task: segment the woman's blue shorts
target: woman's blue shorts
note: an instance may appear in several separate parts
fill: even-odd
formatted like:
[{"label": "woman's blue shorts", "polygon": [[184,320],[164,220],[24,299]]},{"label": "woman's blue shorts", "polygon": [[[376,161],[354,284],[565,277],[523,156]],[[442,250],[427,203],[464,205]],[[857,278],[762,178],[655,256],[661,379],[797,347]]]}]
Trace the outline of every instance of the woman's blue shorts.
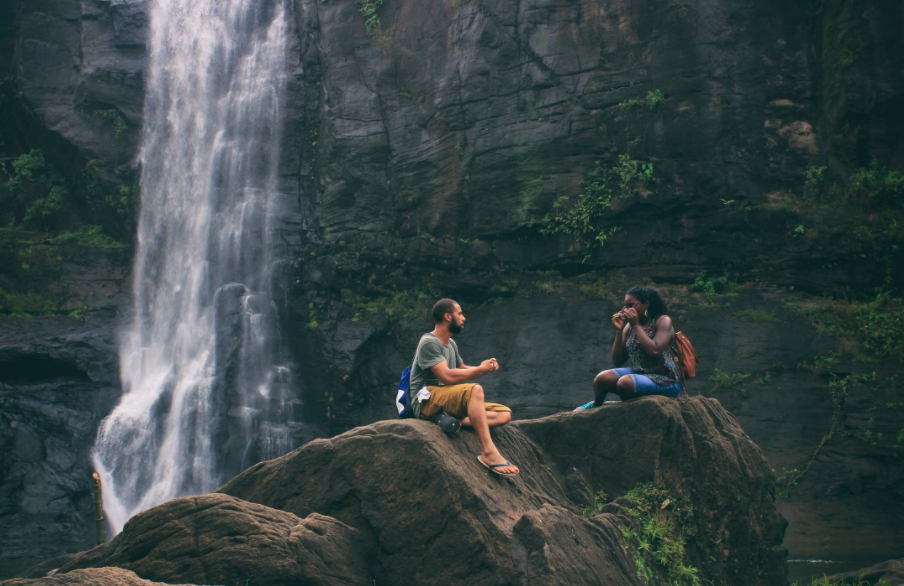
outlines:
[{"label": "woman's blue shorts", "polygon": [[626,375],[631,376],[634,384],[634,393],[641,395],[660,395],[668,397],[677,398],[680,392],[680,383],[676,383],[666,386],[657,384],[645,375],[639,374],[634,374],[632,368],[628,367],[610,369],[620,378]]}]

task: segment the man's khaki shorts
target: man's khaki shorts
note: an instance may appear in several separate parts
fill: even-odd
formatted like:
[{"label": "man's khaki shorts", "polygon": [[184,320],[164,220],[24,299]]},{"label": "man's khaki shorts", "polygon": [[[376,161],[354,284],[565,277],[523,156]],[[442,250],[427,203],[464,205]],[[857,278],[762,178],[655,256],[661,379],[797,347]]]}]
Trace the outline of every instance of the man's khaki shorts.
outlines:
[{"label": "man's khaki shorts", "polygon": [[[431,398],[420,404],[420,419],[432,420],[441,410],[452,416],[461,419],[467,417],[471,391],[475,383],[462,384],[447,386],[430,386],[426,387],[431,393]],[[486,411],[499,412],[511,412],[510,408],[499,404],[491,403],[484,403]]]}]

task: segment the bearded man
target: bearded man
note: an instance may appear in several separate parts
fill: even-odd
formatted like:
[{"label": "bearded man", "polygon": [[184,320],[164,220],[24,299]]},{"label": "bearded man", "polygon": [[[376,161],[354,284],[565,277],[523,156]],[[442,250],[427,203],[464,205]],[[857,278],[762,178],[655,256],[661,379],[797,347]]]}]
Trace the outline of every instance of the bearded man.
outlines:
[{"label": "bearded man", "polygon": [[495,357],[484,361],[479,366],[469,367],[463,362],[452,336],[462,332],[466,321],[460,305],[452,299],[441,299],[433,306],[434,330],[423,335],[419,342],[411,368],[409,402],[415,418],[433,421],[444,413],[461,420],[461,425],[473,427],[482,445],[483,452],[478,458],[480,463],[495,473],[505,476],[518,475],[519,469],[501,455],[491,438],[489,428],[506,424],[511,420],[511,408],[493,403],[486,403],[483,386],[471,382],[499,369],[499,365]]}]

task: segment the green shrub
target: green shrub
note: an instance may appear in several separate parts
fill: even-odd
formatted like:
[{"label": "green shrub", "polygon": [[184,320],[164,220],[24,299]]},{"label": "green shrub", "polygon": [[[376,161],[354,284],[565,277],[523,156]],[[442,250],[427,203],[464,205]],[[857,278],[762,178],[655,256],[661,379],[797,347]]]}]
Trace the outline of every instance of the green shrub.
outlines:
[{"label": "green shrub", "polygon": [[869,167],[859,169],[851,178],[851,189],[850,193],[852,197],[869,206],[890,209],[904,209],[904,174],[889,170],[879,165],[878,161],[874,156]]},{"label": "green shrub", "polygon": [[14,160],[12,164],[15,174],[13,178],[0,185],[0,205],[6,213],[6,224],[13,226],[19,223],[31,228],[47,228],[63,210],[67,202],[68,193],[63,177],[46,160],[41,149],[33,149],[28,153],[24,153]]},{"label": "green shrub", "polygon": [[693,508],[687,498],[677,499],[669,495],[665,489],[658,488],[652,482],[638,485],[624,496],[634,502],[628,512],[639,522],[640,532],[630,529],[623,529],[622,534],[632,555],[637,571],[637,575],[645,584],[658,583],[657,574],[663,575],[670,586],[702,586],[702,581],[699,570],[691,565],[686,550],[686,537],[693,537]]},{"label": "green shrub", "polygon": [[58,305],[42,295],[35,293],[8,293],[0,289],[0,306],[3,312],[9,314],[14,317],[26,317],[56,315],[58,312]]},{"label": "green shrub", "polygon": [[700,272],[694,282],[691,286],[691,290],[702,293],[710,304],[714,304],[718,297],[737,297],[737,284],[731,279],[725,275],[718,277],[709,277],[706,270]]},{"label": "green shrub", "polygon": [[105,187],[101,180],[98,168],[93,164],[89,163],[83,171],[82,177],[87,194],[87,199],[89,206],[96,217],[103,218],[113,217],[115,221],[130,227],[124,232],[131,233],[135,223],[140,205],[140,195],[127,186],[121,185],[117,191],[111,191]]},{"label": "green shrub", "polygon": [[603,491],[599,491],[594,496],[594,500],[592,504],[583,506],[581,508],[583,518],[589,518],[599,513],[608,501],[608,495]]}]

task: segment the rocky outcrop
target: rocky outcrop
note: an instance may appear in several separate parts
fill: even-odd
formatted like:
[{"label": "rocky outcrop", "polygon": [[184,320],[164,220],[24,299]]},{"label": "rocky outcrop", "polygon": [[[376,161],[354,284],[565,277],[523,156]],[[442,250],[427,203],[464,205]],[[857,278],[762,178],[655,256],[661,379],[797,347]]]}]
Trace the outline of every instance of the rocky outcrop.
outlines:
[{"label": "rocky outcrop", "polygon": [[156,586],[160,583],[141,579],[130,571],[112,567],[107,567],[98,569],[78,570],[68,573],[32,579],[14,579],[2,582],[2,586]]},{"label": "rocky outcrop", "polygon": [[836,575],[829,577],[829,583],[842,585],[853,584],[861,585],[865,583],[871,585],[884,584],[890,586],[901,586],[904,582],[904,559],[885,561],[863,569]]},{"label": "rocky outcrop", "polygon": [[692,504],[693,519],[688,528],[688,560],[707,578],[721,584],[781,584],[785,579],[784,550],[780,543],[785,523],[774,507],[774,488],[766,461],[730,415],[714,401],[702,398],[680,401],[652,398],[582,413],[566,414],[514,424],[493,431],[500,450],[523,470],[516,480],[491,475],[476,460],[480,443],[468,430],[448,438],[432,423],[408,420],[379,422],[327,440],[316,440],[281,458],[256,465],[220,489],[224,493],[304,517],[314,512],[333,517],[361,532],[366,546],[370,571],[378,584],[448,584],[466,580],[475,584],[638,584],[633,558],[622,544],[622,529],[632,527],[624,498],[588,519],[581,516],[579,506],[591,503],[599,490],[618,498],[640,483],[655,482]]},{"label": "rocky outcrop", "polygon": [[355,586],[369,585],[360,535],[358,531],[332,518],[313,513],[302,520],[292,514],[239,500],[225,495],[212,495],[177,499],[140,514],[129,521],[122,532],[110,542],[94,549],[59,570],[61,574],[80,568],[115,566],[129,570],[146,579],[169,583],[222,584],[252,583],[261,585],[304,584]]},{"label": "rocky outcrop", "polygon": [[[476,462],[479,444],[471,431],[447,437],[432,423],[411,420],[382,422],[354,430],[330,440],[316,440],[283,457],[254,466],[213,495],[176,499],[134,517],[113,541],[88,552],[59,570],[59,574],[92,567],[114,566],[128,569],[145,579],[215,585],[248,578],[259,584],[569,584],[641,585],[636,559],[644,559],[630,536],[643,534],[636,507],[645,498],[629,489],[656,485],[668,489],[671,502],[651,502],[664,527],[685,541],[685,551],[673,560],[720,584],[773,585],[786,583],[782,533],[786,524],[774,505],[774,489],[765,458],[716,401],[700,398],[685,401],[651,398],[580,413],[570,413],[493,430],[499,449],[522,468],[514,480],[493,475]],[[653,584],[664,580],[666,568],[648,560]]]}]

